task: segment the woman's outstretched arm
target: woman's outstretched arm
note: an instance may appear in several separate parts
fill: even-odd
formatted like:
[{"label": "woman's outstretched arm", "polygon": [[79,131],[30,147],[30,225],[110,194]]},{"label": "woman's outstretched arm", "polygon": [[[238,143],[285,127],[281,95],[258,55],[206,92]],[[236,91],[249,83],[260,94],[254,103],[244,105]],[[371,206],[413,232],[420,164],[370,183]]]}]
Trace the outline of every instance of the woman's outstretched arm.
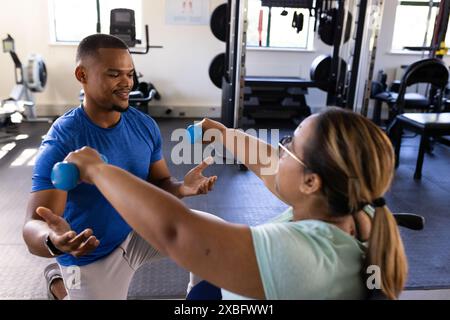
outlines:
[{"label": "woman's outstretched arm", "polygon": [[[268,189],[281,200],[285,201],[278,193],[275,186],[275,178],[278,167],[279,158],[278,157],[278,150],[261,139],[250,135],[240,130],[228,128],[219,122],[206,118],[200,123],[204,132],[204,137],[207,143],[209,137],[208,130],[215,129],[219,137],[219,142],[238,160],[242,163],[262,180]],[[212,135],[215,139],[214,130]]]},{"label": "woman's outstretched arm", "polygon": [[76,164],[80,171],[81,180],[95,184],[102,193],[133,229],[157,249],[165,253],[181,266],[208,281],[220,287],[245,296],[261,299],[265,297],[257,263],[251,233],[249,227],[225,222],[195,214],[174,196],[144,181],[121,169],[110,165],[104,164],[95,150],[86,147],[70,154],[65,160]]}]

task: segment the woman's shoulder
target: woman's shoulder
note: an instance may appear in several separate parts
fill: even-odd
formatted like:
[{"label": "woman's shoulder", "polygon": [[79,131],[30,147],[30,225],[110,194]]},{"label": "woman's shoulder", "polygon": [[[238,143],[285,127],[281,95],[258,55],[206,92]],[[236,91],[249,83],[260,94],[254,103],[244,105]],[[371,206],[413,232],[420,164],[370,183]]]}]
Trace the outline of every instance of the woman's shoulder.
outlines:
[{"label": "woman's shoulder", "polygon": [[334,225],[320,220],[313,219],[301,220],[293,221],[293,208],[289,206],[284,212],[262,225],[266,228],[275,230],[278,229],[292,230],[300,233],[333,239],[338,238],[351,241],[358,241],[353,237],[346,233]]},{"label": "woman's shoulder", "polygon": [[293,250],[294,251],[300,247],[304,250],[318,251],[339,253],[345,251],[362,254],[363,250],[362,244],[355,238],[333,225],[319,220],[314,220],[304,220],[294,221],[290,220],[271,222],[251,228],[254,240],[268,242],[278,242],[282,241],[287,251]]},{"label": "woman's shoulder", "polygon": [[360,287],[358,273],[361,267],[361,259],[363,252],[353,238],[334,226],[319,220],[302,220],[274,223],[269,223],[251,228],[255,252],[265,288],[266,296],[273,299],[288,298],[319,298],[334,297],[337,293],[330,291],[330,283],[349,282],[343,286]]}]

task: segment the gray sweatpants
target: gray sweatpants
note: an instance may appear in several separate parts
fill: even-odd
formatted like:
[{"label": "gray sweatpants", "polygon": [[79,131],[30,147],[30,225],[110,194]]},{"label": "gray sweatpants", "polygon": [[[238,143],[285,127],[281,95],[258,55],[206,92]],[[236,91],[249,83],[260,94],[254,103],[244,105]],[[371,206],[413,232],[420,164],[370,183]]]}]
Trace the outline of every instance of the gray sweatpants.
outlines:
[{"label": "gray sweatpants", "polygon": [[[68,294],[68,299],[77,300],[94,300],[98,299],[113,300],[123,300],[127,298],[128,289],[133,276],[137,269],[145,263],[156,261],[165,257],[155,249],[136,233],[132,231],[123,243],[111,253],[107,256],[93,263],[83,266],[70,266],[68,267],[60,266]],[[187,292],[202,279],[190,273],[190,281],[187,285]],[[212,218],[219,218],[204,212],[192,210],[196,214],[206,215]]]}]

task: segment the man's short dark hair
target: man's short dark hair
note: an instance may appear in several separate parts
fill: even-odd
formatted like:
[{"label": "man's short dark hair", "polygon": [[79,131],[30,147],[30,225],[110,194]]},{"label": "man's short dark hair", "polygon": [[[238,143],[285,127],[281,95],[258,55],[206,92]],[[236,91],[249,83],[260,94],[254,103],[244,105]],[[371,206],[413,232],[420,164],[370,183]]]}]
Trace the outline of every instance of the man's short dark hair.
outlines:
[{"label": "man's short dark hair", "polygon": [[76,63],[89,56],[93,56],[98,53],[98,49],[103,48],[120,49],[124,49],[129,50],[129,49],[125,42],[119,38],[111,35],[105,34],[95,34],[88,36],[82,40],[79,44],[77,51],[76,58]]}]

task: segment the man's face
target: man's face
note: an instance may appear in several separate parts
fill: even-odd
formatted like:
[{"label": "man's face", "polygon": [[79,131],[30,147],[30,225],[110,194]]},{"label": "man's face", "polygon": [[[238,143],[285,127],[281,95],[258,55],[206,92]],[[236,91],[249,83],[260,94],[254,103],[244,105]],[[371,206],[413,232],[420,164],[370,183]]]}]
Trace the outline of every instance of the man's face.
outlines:
[{"label": "man's face", "polygon": [[125,49],[114,49],[100,48],[96,56],[90,57],[83,61],[82,66],[86,75],[86,79],[83,83],[83,87],[86,95],[89,99],[93,100],[97,106],[106,109],[122,112],[126,111],[129,105],[128,102],[129,94],[133,86],[134,65],[130,53]]}]

